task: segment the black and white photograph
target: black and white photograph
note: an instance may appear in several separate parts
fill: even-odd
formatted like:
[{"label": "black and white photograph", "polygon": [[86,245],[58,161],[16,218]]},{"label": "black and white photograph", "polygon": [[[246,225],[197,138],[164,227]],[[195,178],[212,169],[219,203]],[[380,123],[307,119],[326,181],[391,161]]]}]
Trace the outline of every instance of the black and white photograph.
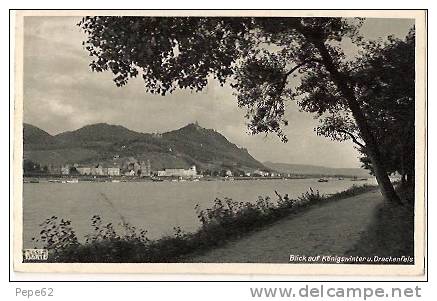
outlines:
[{"label": "black and white photograph", "polygon": [[424,273],[425,248],[426,108],[425,11],[211,11],[64,11],[60,12],[22,11],[17,13],[16,39],[14,185],[14,268],[19,271],[51,272],[51,267],[66,271],[211,273],[322,274],[391,274],[420,275]]}]

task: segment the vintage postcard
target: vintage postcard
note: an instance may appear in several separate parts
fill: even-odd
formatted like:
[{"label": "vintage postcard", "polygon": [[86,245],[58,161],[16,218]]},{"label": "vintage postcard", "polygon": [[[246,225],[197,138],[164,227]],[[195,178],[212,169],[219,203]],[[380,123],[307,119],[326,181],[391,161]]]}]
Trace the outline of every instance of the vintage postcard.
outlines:
[{"label": "vintage postcard", "polygon": [[14,88],[11,95],[14,135],[12,222],[14,271],[23,272],[148,273],[391,276],[398,275],[423,276],[426,266],[426,55],[427,49],[426,10],[217,11],[146,11],[41,11],[24,10],[12,12]]}]

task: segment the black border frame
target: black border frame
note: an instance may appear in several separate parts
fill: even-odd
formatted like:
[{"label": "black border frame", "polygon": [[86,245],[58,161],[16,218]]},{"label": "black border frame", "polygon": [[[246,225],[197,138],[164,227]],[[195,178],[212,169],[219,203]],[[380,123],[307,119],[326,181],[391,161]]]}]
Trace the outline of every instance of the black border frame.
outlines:
[{"label": "black border frame", "polygon": [[[221,280],[11,280],[11,274],[13,266],[11,259],[11,160],[11,122],[11,71],[14,66],[11,66],[11,13],[15,11],[24,11],[28,10],[35,11],[105,11],[113,10],[126,11],[170,11],[197,11],[201,10],[206,11],[245,11],[249,10],[258,11],[269,11],[269,9],[115,9],[39,9],[16,9],[10,8],[8,17],[9,27],[9,85],[8,89],[9,99],[9,114],[8,118],[9,124],[9,130],[8,134],[9,140],[9,159],[8,163],[9,175],[9,185],[8,189],[9,199],[8,222],[9,220],[8,235],[9,239],[8,244],[9,249],[8,264],[8,283],[87,283],[91,282],[104,283],[146,282],[155,283],[191,282],[200,283],[204,282],[219,283],[239,282],[246,283],[319,283],[354,283],[352,282],[377,283],[381,282],[388,283],[429,283],[429,266],[428,245],[429,237],[428,226],[429,222],[428,205],[428,136],[428,76],[429,78],[428,69],[428,37],[429,33],[428,22],[428,8],[398,9],[341,9],[317,9],[313,8],[309,9],[273,9],[270,11],[309,11],[313,10],[330,11],[390,11],[394,10],[403,11],[421,11],[425,12],[425,28],[426,36],[425,41],[426,57],[425,100],[425,143],[424,147],[425,153],[425,202],[426,206],[424,211],[425,217],[425,229],[426,233],[425,238],[425,262],[424,260],[426,280],[326,280],[322,281],[318,280]],[[236,277],[240,275],[229,275],[229,277]],[[276,275],[279,277],[284,277],[287,275]],[[213,275],[201,275],[208,277]],[[338,276],[341,277],[351,277],[349,276]],[[202,276],[196,274],[192,276]],[[275,275],[268,275],[270,277]],[[182,276],[182,274],[176,276]],[[165,274],[159,275],[164,276]]]}]

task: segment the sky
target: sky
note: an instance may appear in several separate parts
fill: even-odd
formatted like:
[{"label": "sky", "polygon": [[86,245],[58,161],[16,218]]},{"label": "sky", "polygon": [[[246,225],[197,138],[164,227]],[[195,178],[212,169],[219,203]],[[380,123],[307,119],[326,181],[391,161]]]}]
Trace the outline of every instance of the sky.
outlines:
[{"label": "sky", "polygon": [[[274,134],[249,135],[247,131],[244,108],[240,110],[229,86],[222,87],[212,80],[202,92],[194,92],[178,90],[164,97],[145,93],[141,78],[131,79],[125,87],[116,87],[109,72],[97,73],[90,70],[89,65],[91,58],[81,44],[85,36],[77,25],[81,18],[74,17],[24,17],[24,67],[23,84],[24,122],[32,124],[54,135],[64,131],[77,129],[85,125],[102,122],[121,125],[136,131],[150,133],[174,130],[196,121],[203,127],[215,129],[236,145],[247,148],[250,154],[259,161],[319,165],[331,167],[359,167],[358,153],[354,148],[352,142],[336,142],[316,135],[313,129],[317,126],[317,122],[310,113],[300,112],[296,104],[289,102],[285,114],[290,124],[283,130],[289,139],[288,143],[284,143]],[[414,23],[414,20],[402,19],[367,19],[360,30],[365,39],[376,39],[392,35],[403,38]],[[344,43],[345,53],[354,53],[349,43]]]}]

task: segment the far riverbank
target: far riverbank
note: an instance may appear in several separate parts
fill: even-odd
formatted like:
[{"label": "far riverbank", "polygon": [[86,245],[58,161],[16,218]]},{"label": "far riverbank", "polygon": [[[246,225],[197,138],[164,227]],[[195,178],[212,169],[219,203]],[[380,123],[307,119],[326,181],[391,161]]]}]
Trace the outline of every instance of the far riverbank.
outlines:
[{"label": "far riverbank", "polygon": [[190,181],[194,182],[203,181],[242,181],[265,180],[288,180],[311,179],[320,179],[320,182],[336,181],[339,180],[361,182],[366,181],[371,178],[346,177],[315,175],[303,175],[281,176],[264,176],[225,177],[208,176],[192,178],[170,177],[147,177],[125,176],[115,176],[111,177],[103,176],[71,176],[49,175],[39,175],[35,176],[23,176],[23,183],[56,183],[69,184],[81,182],[110,182],[114,183],[123,182],[161,182],[165,181],[178,182],[183,182]]}]

